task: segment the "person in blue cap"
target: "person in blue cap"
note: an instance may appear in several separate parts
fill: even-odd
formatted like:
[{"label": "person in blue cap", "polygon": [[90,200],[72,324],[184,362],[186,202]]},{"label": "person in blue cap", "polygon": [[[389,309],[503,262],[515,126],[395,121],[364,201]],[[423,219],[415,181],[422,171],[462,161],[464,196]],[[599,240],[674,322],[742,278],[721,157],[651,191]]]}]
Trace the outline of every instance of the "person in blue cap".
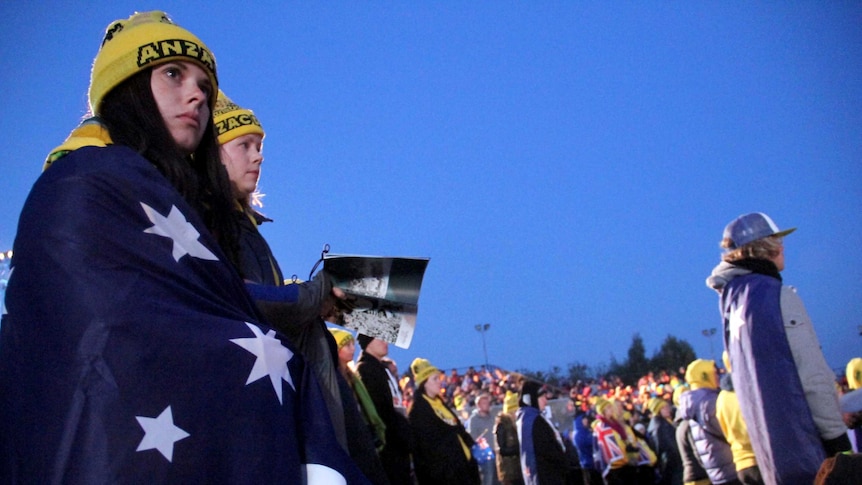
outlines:
[{"label": "person in blue cap", "polygon": [[812,483],[822,462],[829,456],[851,449],[839,408],[835,384],[835,375],[826,362],[810,318],[795,288],[783,284],[780,272],[785,269],[784,238],[796,228],[780,230],[770,217],[762,213],[749,213],[736,218],[726,226],[721,244],[725,251],[719,264],[705,282],[719,293],[725,345],[733,371],[735,388],[763,479],[767,483]]}]

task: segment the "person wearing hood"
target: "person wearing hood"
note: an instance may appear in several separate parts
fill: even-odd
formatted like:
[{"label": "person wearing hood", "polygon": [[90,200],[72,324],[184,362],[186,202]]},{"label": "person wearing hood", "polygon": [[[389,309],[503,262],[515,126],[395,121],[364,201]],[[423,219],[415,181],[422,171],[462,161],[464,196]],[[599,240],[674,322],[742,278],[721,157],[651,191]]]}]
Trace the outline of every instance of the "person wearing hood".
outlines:
[{"label": "person wearing hood", "polygon": [[707,473],[712,484],[738,484],[732,453],[729,445],[715,416],[716,402],[719,393],[718,386],[718,377],[714,360],[697,359],[687,366],[685,378],[690,387],[689,391],[680,396],[679,405],[680,416],[689,422],[690,430],[700,461]]},{"label": "person wearing hood", "polygon": [[564,444],[559,433],[553,425],[542,413],[547,405],[547,390],[541,387],[539,383],[529,380],[524,380],[519,395],[519,408],[516,414],[516,421],[520,446],[520,458],[522,475],[525,483],[529,485],[541,485],[558,484],[565,485],[569,468]]},{"label": "person wearing hood", "polygon": [[441,392],[442,384],[440,377],[442,373],[426,359],[416,357],[410,366],[416,387],[413,402],[408,411],[408,417],[415,439],[415,446],[413,458],[417,482],[421,485],[449,484],[478,485],[480,481],[478,464],[472,455],[471,449],[475,443],[453,410],[443,401]]},{"label": "person wearing hood", "polygon": [[589,414],[581,412],[575,415],[573,422],[574,426],[573,441],[578,451],[584,485],[602,485],[603,481],[601,475],[596,467],[594,458],[593,437]]},{"label": "person wearing hood", "polygon": [[710,485],[710,481],[706,472],[701,464],[697,455],[696,448],[690,429],[689,420],[682,418],[679,406],[681,396],[690,390],[687,385],[679,385],[674,391],[672,395],[672,402],[677,408],[674,420],[676,427],[676,440],[683,466],[683,485]]},{"label": "person wearing hood", "polygon": [[658,459],[658,469],[660,478],[659,485],[682,485],[683,471],[682,462],[676,440],[676,430],[672,422],[672,409],[668,402],[658,397],[653,397],[647,403],[647,407],[652,415],[647,432],[650,444]]},{"label": "person wearing hood", "polygon": [[839,408],[834,373],[826,362],[810,317],[795,289],[783,284],[781,273],[785,268],[784,238],[796,229],[780,230],[770,217],[762,213],[749,213],[736,218],[725,227],[721,244],[726,253],[706,281],[707,286],[718,292],[725,344],[733,370],[735,390],[762,476],[766,483],[811,483],[825,457],[851,449]]}]

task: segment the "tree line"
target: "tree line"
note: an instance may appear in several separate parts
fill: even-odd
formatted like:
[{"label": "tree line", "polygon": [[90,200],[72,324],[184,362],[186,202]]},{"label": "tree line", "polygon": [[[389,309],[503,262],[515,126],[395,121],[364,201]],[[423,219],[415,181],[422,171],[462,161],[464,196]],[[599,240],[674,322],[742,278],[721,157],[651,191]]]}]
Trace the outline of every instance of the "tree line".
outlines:
[{"label": "tree line", "polygon": [[625,361],[620,362],[611,354],[610,364],[600,364],[592,366],[579,362],[574,362],[567,365],[565,371],[559,366],[553,366],[546,371],[525,369],[520,369],[516,371],[528,378],[560,387],[570,386],[579,381],[585,381],[602,377],[607,378],[614,376],[618,377],[626,385],[636,385],[639,379],[650,372],[678,372],[697,358],[692,346],[685,340],[679,339],[672,335],[668,335],[662,343],[659,349],[653,353],[652,357],[647,357],[643,340],[639,333],[634,333]]}]

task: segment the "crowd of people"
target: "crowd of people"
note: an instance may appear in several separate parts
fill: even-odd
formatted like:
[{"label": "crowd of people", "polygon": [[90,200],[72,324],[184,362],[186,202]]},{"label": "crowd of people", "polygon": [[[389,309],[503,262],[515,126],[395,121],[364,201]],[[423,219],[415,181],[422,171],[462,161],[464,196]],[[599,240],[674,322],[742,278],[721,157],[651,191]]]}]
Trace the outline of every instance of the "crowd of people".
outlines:
[{"label": "crowd of people", "polygon": [[707,281],[720,295],[727,353],[724,365],[700,358],[677,371],[657,370],[629,386],[610,376],[554,387],[494,367],[446,372],[419,356],[400,374],[384,340],[326,325],[334,314],[351,310],[345,295],[321,271],[307,281],[285,280],[274,254],[257,228],[270,220],[257,211],[264,128],[252,110],[234,103],[219,86],[215,57],[203,41],[159,11],[138,13],[109,24],[92,66],[88,117],[49,155],[21,213],[0,333],[0,483],[198,483],[503,484],[810,483],[824,466],[833,480],[859,460],[859,429],[861,358],[848,365],[842,417],[835,380],[825,363],[802,301],[781,280],[784,235],[764,213],[742,215],[724,230],[726,256]]},{"label": "crowd of people", "polygon": [[[457,368],[445,373],[434,368],[435,396],[462,424],[473,440],[471,447],[479,474],[479,481],[471,480],[463,483],[502,484],[534,483],[595,484],[735,484],[790,483],[785,481],[766,481],[762,476],[733,388],[726,352],[722,363],[699,358],[677,371],[656,370],[643,376],[633,385],[625,385],[617,376],[598,376],[594,379],[554,385],[538,382],[518,373],[496,368],[472,367],[461,373]],[[841,411],[849,446],[846,450],[858,455],[862,443],[862,408],[858,391],[862,385],[862,357],[848,362],[846,375],[835,376],[833,381],[835,397],[840,396]],[[401,410],[413,408],[417,387],[415,374],[409,369],[400,375]],[[531,445],[534,451],[527,453],[519,441],[525,436],[535,436],[538,427],[544,446]],[[532,424],[518,432],[519,412],[523,408],[522,415],[534,414]],[[424,369],[419,378],[420,384],[427,379],[428,363],[423,359],[416,359]],[[418,483],[459,483],[450,479],[425,480]],[[533,458],[529,466],[521,457],[537,455],[545,460]],[[444,442],[434,438],[435,447],[442,450]],[[858,471],[858,465],[845,465],[850,470]],[[851,480],[820,483],[857,483]]]}]

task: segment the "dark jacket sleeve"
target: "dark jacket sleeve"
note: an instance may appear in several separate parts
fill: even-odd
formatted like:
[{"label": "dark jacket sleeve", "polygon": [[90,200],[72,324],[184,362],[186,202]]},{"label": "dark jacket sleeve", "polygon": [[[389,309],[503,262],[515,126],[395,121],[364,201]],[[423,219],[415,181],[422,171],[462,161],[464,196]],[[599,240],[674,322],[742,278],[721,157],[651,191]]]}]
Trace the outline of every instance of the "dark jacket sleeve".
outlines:
[{"label": "dark jacket sleeve", "polygon": [[246,287],[262,314],[269,324],[289,337],[292,341],[296,341],[307,327],[319,321],[323,300],[330,291],[331,287],[326,277],[319,273],[311,281],[280,286],[271,286],[252,283],[246,283]]}]

